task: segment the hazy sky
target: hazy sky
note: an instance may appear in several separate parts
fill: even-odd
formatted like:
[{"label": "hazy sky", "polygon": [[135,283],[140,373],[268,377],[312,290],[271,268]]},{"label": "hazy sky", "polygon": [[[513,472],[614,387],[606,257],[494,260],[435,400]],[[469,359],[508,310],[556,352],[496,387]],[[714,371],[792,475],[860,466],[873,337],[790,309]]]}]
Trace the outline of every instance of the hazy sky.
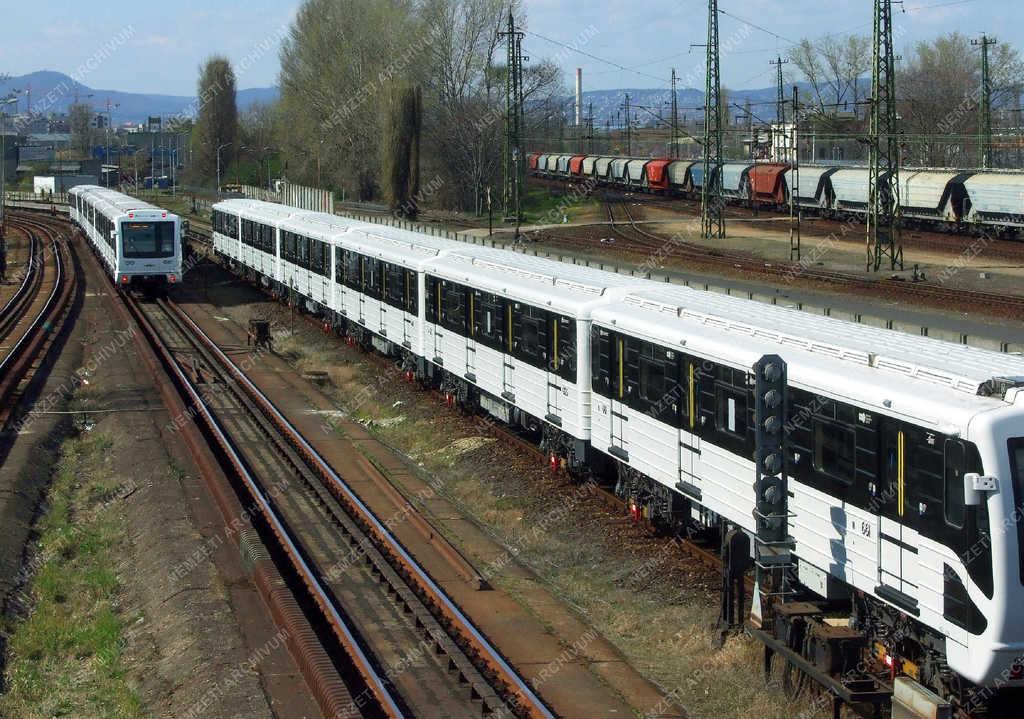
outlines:
[{"label": "hazy sky", "polygon": [[[196,1],[106,0],[98,2],[39,0],[27,3],[4,0],[0,28],[0,72],[15,75],[44,68],[73,74],[93,88],[173,94],[194,94],[197,67],[206,54],[224,53],[236,63],[240,88],[274,85],[278,70],[278,46],[299,4],[297,0],[238,0]],[[569,81],[576,67],[583,67],[585,89],[667,86],[671,66],[676,66],[682,85],[703,87],[703,49],[688,47],[706,40],[706,2],[702,0],[526,0],[529,18],[524,48],[532,58],[553,57],[565,70]],[[802,37],[871,32],[870,0],[788,0],[720,0],[721,26],[723,83],[734,88],[766,87],[774,83],[770,60]],[[897,45],[904,48],[919,40],[955,30],[974,36],[984,31],[1024,48],[1024,3],[1020,0],[905,0],[905,12],[895,9]],[[537,35],[577,47],[594,56],[629,69],[624,70],[551,43]]]}]

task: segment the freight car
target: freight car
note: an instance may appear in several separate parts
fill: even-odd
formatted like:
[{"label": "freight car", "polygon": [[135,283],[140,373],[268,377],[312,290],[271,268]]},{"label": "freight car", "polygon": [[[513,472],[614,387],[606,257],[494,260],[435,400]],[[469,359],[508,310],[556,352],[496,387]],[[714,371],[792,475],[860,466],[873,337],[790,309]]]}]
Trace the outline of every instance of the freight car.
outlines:
[{"label": "freight car", "polygon": [[[334,330],[396,359],[410,376],[442,389],[451,402],[532,432],[555,461],[578,477],[609,483],[639,516],[673,531],[717,530],[750,537],[755,548],[766,546],[765,525],[782,534],[788,554],[777,604],[762,607],[762,639],[783,644],[801,660],[803,669],[841,681],[859,681],[867,666],[880,666],[955,700],[961,708],[995,707],[1024,684],[1024,562],[1024,359],[747,301],[347,219],[245,201],[226,201],[214,206],[214,246],[225,265],[282,295],[292,294]],[[271,274],[254,250],[275,247]]]},{"label": "freight car", "polygon": [[80,227],[110,278],[120,289],[140,288],[150,291],[161,291],[180,281],[182,272],[181,222],[178,216],[160,208],[107,188],[84,185],[72,188],[69,192],[70,218]]},{"label": "freight car", "polygon": [[[960,232],[984,232],[1000,236],[1018,236],[1024,227],[1024,173],[962,170],[934,170],[905,168],[900,175],[900,208],[904,220],[921,226]],[[703,163],[689,160],[617,158],[577,156],[577,162],[560,169],[549,161],[552,156],[536,153],[529,155],[530,172],[539,177],[566,179],[579,182],[590,180],[598,184],[638,191],[698,198],[703,184]],[[868,202],[868,171],[864,167],[803,165],[799,169],[800,188],[794,202],[804,210],[829,217],[866,215]],[[788,204],[794,174],[787,163],[754,163],[744,162],[725,162],[722,168],[722,185],[725,201],[746,204],[753,202],[776,209]],[[625,167],[636,168],[645,167],[642,178],[638,169],[626,172]]]}]

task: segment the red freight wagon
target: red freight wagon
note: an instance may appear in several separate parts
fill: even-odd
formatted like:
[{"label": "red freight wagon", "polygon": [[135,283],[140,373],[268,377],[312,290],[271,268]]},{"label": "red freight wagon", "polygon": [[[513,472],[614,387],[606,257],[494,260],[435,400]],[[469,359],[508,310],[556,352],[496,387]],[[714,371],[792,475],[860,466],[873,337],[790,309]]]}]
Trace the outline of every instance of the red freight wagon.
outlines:
[{"label": "red freight wagon", "polygon": [[582,175],[582,165],[586,155],[579,155],[571,157],[569,164],[569,174],[574,175]]},{"label": "red freight wagon", "polygon": [[532,153],[528,155],[528,166],[531,171],[536,171],[538,166],[538,162],[540,155],[539,153]]},{"label": "red freight wagon", "polygon": [[788,200],[784,177],[785,172],[790,168],[790,164],[780,163],[772,163],[768,164],[756,164],[749,171],[752,199],[769,204],[785,204]]},{"label": "red freight wagon", "polygon": [[646,166],[647,182],[650,189],[655,190],[670,190],[668,167],[674,160],[668,159],[657,159],[649,161]]}]

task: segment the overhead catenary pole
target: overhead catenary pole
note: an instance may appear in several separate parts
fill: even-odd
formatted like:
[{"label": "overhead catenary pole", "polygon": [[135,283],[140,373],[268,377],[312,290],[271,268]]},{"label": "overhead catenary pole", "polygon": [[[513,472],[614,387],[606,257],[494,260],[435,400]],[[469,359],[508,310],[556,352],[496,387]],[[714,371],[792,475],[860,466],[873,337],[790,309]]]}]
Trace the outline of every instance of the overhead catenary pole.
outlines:
[{"label": "overhead catenary pole", "polygon": [[895,85],[895,55],[893,40],[892,5],[901,0],[874,0],[873,62],[871,107],[868,143],[869,147],[869,183],[866,252],[866,269],[878,272],[887,257],[891,269],[903,269],[903,253],[900,232],[899,139],[897,133],[897,115]]},{"label": "overhead catenary pole", "polygon": [[992,138],[991,99],[992,94],[989,58],[989,48],[997,43],[996,39],[983,34],[980,39],[972,40],[972,45],[980,46],[982,63],[981,74],[981,92],[979,104],[979,167],[986,170],[991,166]]},{"label": "overhead catenary pole", "polygon": [[702,237],[706,239],[725,237],[724,205],[722,195],[723,140],[720,73],[719,69],[719,41],[717,0],[709,0],[708,13],[707,69],[706,75],[703,172],[701,202]]},{"label": "overhead catenary pole", "polygon": [[798,205],[798,199],[800,195],[800,175],[798,146],[799,90],[795,84],[792,89],[792,114],[793,118],[789,143],[790,147],[786,154],[790,155],[791,169],[791,187],[789,193],[790,231],[790,261],[801,262],[801,227],[802,213]]},{"label": "overhead catenary pole", "polygon": [[679,114],[678,110],[677,77],[676,70],[673,66],[671,73],[671,98],[670,102],[671,110],[671,157],[679,159],[679,143],[680,139],[679,132]]},{"label": "overhead catenary pole", "polygon": [[626,156],[631,156],[632,142],[632,122],[631,115],[632,111],[631,98],[630,94],[626,92],[623,104],[621,104],[619,109],[624,113],[625,120],[624,129],[626,148]]},{"label": "overhead catenary pole", "polygon": [[516,238],[518,239],[519,227],[522,217],[522,192],[525,176],[525,170],[522,158],[522,147],[524,119],[522,69],[525,58],[522,53],[522,41],[524,33],[516,29],[514,16],[511,7],[508,16],[507,30],[500,35],[507,40],[506,115],[506,136],[503,168],[504,172],[503,196],[505,219],[516,223]]}]

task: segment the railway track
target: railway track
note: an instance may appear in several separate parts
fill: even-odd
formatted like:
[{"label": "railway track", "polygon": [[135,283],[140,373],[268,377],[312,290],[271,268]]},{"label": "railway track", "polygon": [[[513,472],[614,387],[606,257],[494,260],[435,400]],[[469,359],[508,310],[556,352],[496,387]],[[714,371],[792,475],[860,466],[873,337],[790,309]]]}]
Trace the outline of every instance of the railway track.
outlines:
[{"label": "railway track", "polygon": [[698,271],[704,268],[741,274],[745,277],[777,282],[782,279],[788,282],[799,280],[829,287],[833,291],[838,287],[854,293],[898,300],[906,300],[944,309],[962,309],[976,312],[980,310],[991,315],[1019,318],[1024,312],[1024,297],[973,290],[958,289],[926,282],[911,282],[889,278],[878,279],[860,274],[822,269],[795,262],[769,262],[743,253],[717,250],[676,237],[667,237],[645,230],[634,217],[625,200],[606,200],[609,225],[622,242],[596,243],[592,237],[561,233],[546,232],[540,236],[547,241],[573,247],[610,249],[619,254],[645,257],[656,260],[659,265],[669,260],[684,261],[687,270]]},{"label": "railway track", "polygon": [[331,641],[330,653],[352,696],[366,699],[363,716],[499,716],[548,717],[553,716],[525,682],[357,496],[223,351],[172,301],[144,303],[128,297],[128,307],[175,382],[181,394],[227,462],[238,487],[258,509],[266,542],[285,567],[281,572],[315,615],[309,622],[326,628],[320,637]]},{"label": "railway track", "polygon": [[63,241],[63,224],[12,213],[8,220],[10,228],[29,239],[29,259],[24,278],[11,297],[0,310],[0,427],[5,427],[14,412],[20,396],[43,364],[40,360],[47,352],[63,323],[70,306],[76,281],[76,273],[68,249]]}]

